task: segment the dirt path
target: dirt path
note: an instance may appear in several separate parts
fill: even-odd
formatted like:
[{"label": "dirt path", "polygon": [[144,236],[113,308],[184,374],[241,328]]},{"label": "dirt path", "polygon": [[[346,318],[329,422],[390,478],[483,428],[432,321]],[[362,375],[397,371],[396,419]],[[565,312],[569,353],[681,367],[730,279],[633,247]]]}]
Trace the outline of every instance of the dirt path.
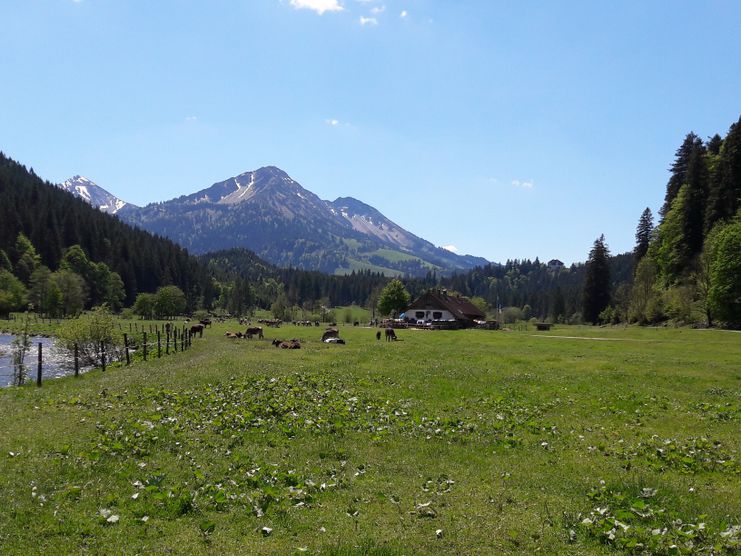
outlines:
[{"label": "dirt path", "polygon": [[595,341],[622,341],[645,342],[656,342],[656,340],[635,339],[629,338],[612,338],[590,337],[571,336],[551,335],[540,335],[530,334],[531,337],[545,338],[564,339],[590,340]]}]

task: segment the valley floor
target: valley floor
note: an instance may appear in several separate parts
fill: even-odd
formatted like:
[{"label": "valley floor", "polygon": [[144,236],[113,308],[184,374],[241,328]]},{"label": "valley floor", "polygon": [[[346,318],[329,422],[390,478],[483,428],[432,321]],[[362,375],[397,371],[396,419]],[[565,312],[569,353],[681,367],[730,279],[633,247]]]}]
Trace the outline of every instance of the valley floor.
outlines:
[{"label": "valley floor", "polygon": [[[216,325],[187,352],[43,384],[0,390],[0,554],[483,554],[734,553],[741,537],[741,465],[739,461],[741,405],[741,335],[716,330],[556,327],[550,331],[398,331],[400,342],[376,341],[374,328],[340,327],[346,346],[319,343],[320,328],[266,329],[266,340],[230,340],[223,335],[237,324]],[[278,350],[270,344],[272,338],[304,340],[301,350]]]}]

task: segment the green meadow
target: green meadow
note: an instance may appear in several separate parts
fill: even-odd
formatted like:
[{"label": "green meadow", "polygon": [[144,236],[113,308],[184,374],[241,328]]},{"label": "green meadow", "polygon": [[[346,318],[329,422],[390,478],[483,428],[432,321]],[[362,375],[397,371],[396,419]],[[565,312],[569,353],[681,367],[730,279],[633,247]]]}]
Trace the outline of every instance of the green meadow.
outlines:
[{"label": "green meadow", "polygon": [[[186,352],[46,383],[0,390],[0,554],[375,554],[732,554],[741,547],[741,465],[739,461],[741,404],[741,334],[716,330],[558,327],[549,331],[398,331],[399,342],[376,341],[376,329],[340,326],[346,345],[320,344],[321,329],[288,326],[266,329],[266,340],[231,340],[223,332],[240,328],[233,322],[215,325]],[[301,350],[278,350],[270,344],[272,338],[303,340]]]}]

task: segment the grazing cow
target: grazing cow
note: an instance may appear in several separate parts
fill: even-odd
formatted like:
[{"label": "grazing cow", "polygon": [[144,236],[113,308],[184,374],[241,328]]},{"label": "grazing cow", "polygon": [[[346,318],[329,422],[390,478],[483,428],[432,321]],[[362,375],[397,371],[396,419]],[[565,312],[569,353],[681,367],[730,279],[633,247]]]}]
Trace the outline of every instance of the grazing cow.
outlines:
[{"label": "grazing cow", "polygon": [[376,332],[376,339],[379,340],[381,339],[381,332],[380,330]]},{"label": "grazing cow", "polygon": [[190,333],[193,337],[197,332],[201,338],[203,337],[204,325],[202,324],[198,324],[190,327]]},{"label": "grazing cow", "polygon": [[354,321],[353,325],[354,327],[358,327],[359,325],[359,321]]},{"label": "grazing cow", "polygon": [[205,327],[211,327],[212,322],[211,319],[207,318],[206,319],[200,320],[200,324],[204,326]]},{"label": "grazing cow", "polygon": [[326,342],[327,339],[334,338],[339,338],[339,330],[336,328],[327,328],[322,335],[321,340],[322,342]]},{"label": "grazing cow", "polygon": [[347,343],[343,339],[336,337],[331,337],[324,340],[324,343],[339,344],[343,344]]},{"label": "grazing cow", "polygon": [[[227,338],[234,339],[238,338],[238,336],[236,333],[232,332],[226,332],[225,335]],[[241,334],[240,332],[239,334]]]},{"label": "grazing cow", "polygon": [[247,328],[245,333],[244,336],[249,339],[251,339],[253,335],[257,335],[259,339],[263,339],[264,338],[263,331],[262,327],[257,326],[259,327],[251,327]]},{"label": "grazing cow", "polygon": [[395,333],[394,329],[389,327],[385,329],[385,335],[386,341],[393,341],[397,340],[397,337]]}]

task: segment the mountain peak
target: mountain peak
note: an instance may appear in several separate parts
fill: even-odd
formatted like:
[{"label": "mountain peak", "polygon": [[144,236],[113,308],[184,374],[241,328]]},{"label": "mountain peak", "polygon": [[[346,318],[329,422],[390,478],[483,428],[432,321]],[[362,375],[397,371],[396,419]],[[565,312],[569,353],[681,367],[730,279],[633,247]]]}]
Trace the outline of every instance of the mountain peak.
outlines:
[{"label": "mountain peak", "polygon": [[78,174],[59,185],[60,188],[82,199],[93,206],[106,213],[113,214],[117,213],[126,206],[134,207],[104,189],[91,180]]}]

